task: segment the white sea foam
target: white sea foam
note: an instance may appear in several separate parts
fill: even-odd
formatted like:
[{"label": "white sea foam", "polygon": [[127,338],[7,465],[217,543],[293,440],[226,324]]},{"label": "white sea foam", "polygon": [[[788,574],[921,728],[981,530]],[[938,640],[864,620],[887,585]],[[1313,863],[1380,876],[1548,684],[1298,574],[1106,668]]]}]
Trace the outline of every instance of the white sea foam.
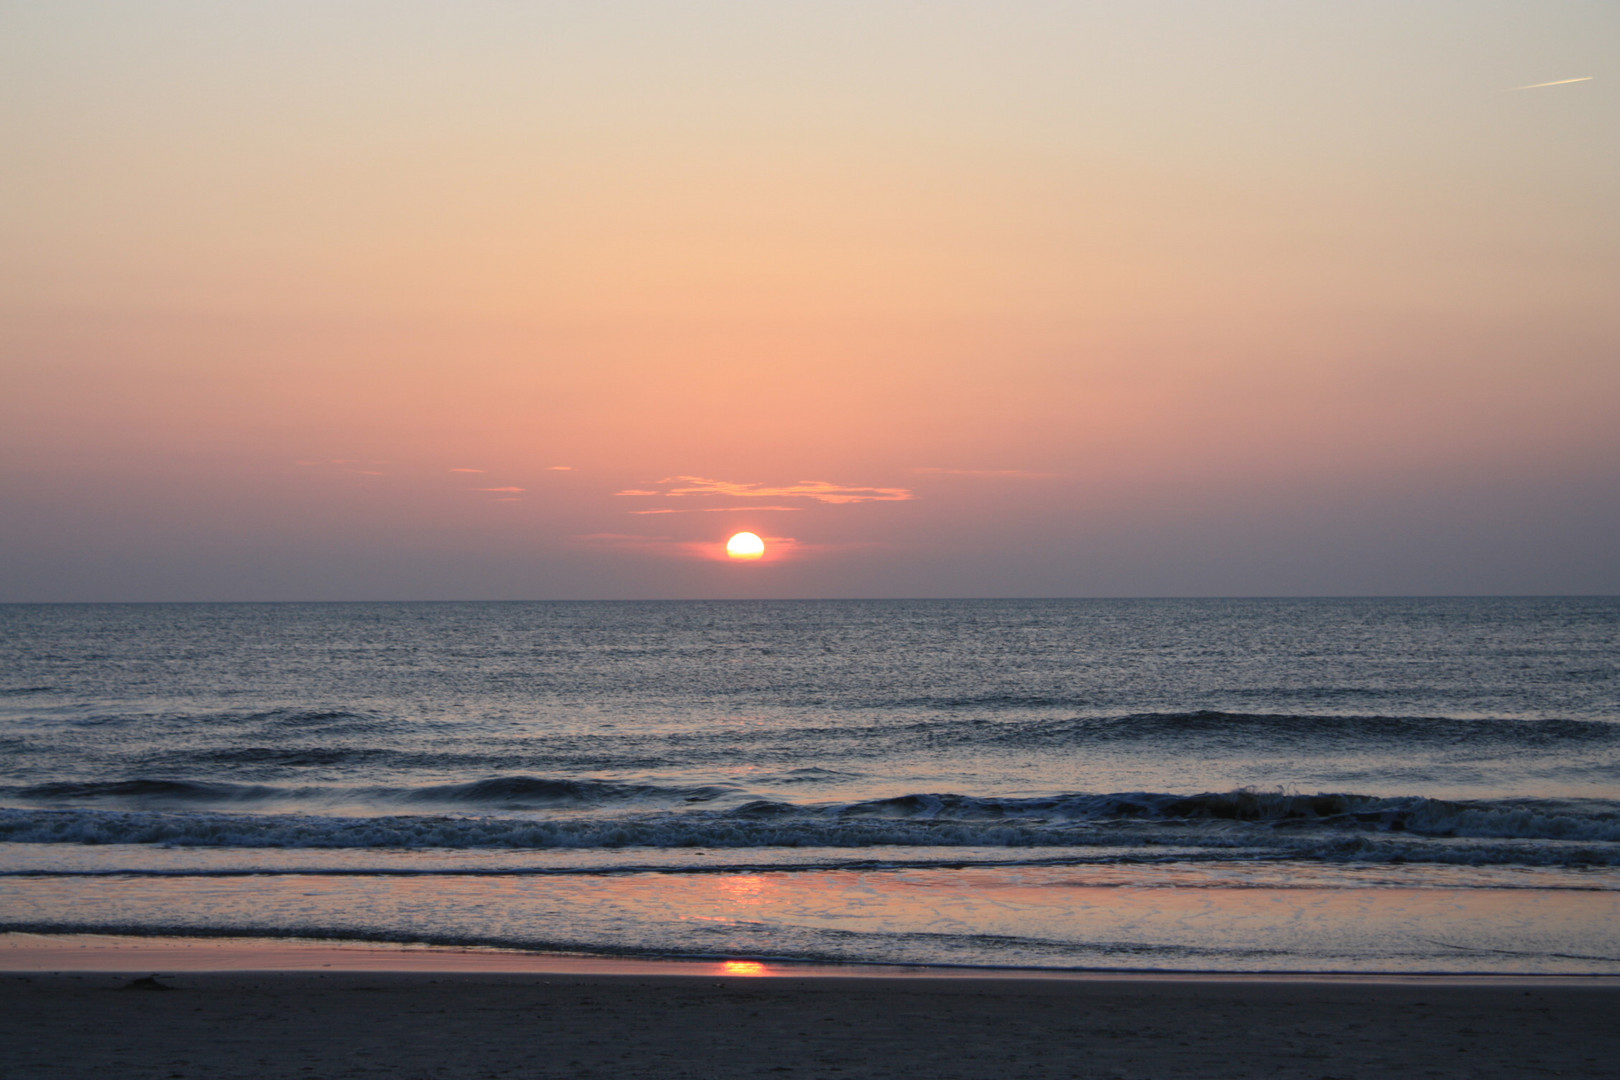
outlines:
[{"label": "white sea foam", "polygon": [[730,809],[495,816],[468,814],[400,814],[352,816],[16,808],[0,810],[0,841],[15,843],[145,844],[191,847],[399,849],[566,848],[707,848],[1056,847],[1131,848],[1159,845],[1221,853],[1243,848],[1280,856],[1340,861],[1416,861],[1580,866],[1620,864],[1620,805],[1596,801],[1451,802],[1419,798],[1393,799],[1337,794],[1305,795],[1240,791],[1189,796],[1136,793],[1005,800],[928,793],[854,803],[800,805],[756,800]]}]

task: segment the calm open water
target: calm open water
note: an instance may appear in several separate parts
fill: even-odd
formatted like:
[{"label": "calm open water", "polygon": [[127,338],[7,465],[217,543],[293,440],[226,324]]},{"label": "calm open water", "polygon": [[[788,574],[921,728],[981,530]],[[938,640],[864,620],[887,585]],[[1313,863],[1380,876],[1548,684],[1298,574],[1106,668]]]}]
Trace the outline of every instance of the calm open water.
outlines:
[{"label": "calm open water", "polygon": [[0,929],[337,937],[637,954],[796,958],[857,962],[1202,970],[1620,972],[1620,599],[538,603],[0,606]]}]

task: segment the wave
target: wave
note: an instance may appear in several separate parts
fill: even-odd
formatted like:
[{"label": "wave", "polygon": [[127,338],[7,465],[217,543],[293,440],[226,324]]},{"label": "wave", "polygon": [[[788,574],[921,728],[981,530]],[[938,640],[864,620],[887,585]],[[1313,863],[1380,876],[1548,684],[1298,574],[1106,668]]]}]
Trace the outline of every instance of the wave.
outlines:
[{"label": "wave", "polygon": [[[1193,795],[1154,793],[1074,794],[1043,798],[995,798],[923,793],[852,803],[800,805],[758,799],[735,807],[564,813],[538,817],[414,814],[344,817],[301,814],[43,809],[0,809],[0,841],[19,843],[154,844],[184,847],[399,849],[841,848],[914,847],[1171,847],[1328,861],[1403,861],[1620,866],[1620,803],[1602,800],[1447,800],[1326,793],[1308,795],[1241,790]],[[449,785],[431,790],[451,803],[463,796],[485,800],[491,795],[466,791],[479,785]],[[517,796],[526,799],[575,797],[565,786]]]},{"label": "wave", "polygon": [[1620,723],[1599,720],[1474,718],[1236,712],[1201,710],[1184,712],[1143,713],[1103,717],[1081,717],[1000,724],[977,734],[977,741],[1020,744],[1027,743],[1081,744],[1089,742],[1196,740],[1279,742],[1442,744],[1490,743],[1529,746],[1605,743],[1620,743]]},{"label": "wave", "polygon": [[587,809],[630,803],[701,803],[729,794],[731,789],[715,786],[668,787],[584,779],[519,776],[496,776],[478,781],[420,786],[283,786],[143,778],[109,781],[55,782],[0,790],[14,799],[34,803],[75,805],[100,802],[129,806],[181,806],[270,804],[290,802],[380,806],[431,805],[472,809],[505,810]]},{"label": "wave", "polygon": [[244,803],[263,802],[292,796],[290,791],[269,786],[178,780],[136,778],[114,781],[54,782],[10,789],[12,796],[31,802],[74,803],[106,800],[139,803]]},{"label": "wave", "polygon": [[[1186,795],[1157,793],[1071,794],[1042,798],[988,798],[949,794],[911,794],[830,808],[839,819],[887,819],[973,823],[1024,822],[1048,825],[1142,823],[1181,825],[1216,823],[1261,826],[1270,829],[1342,829],[1414,834],[1419,836],[1602,841],[1620,843],[1620,803],[1603,800],[1442,800],[1418,796],[1392,797],[1336,793],[1304,794],[1244,790]],[[733,813],[765,817],[805,812],[804,808],[763,801],[745,805]]]},{"label": "wave", "polygon": [[[426,755],[405,753],[383,748],[334,746],[286,747],[245,746],[175,752],[151,757],[147,759],[178,765],[193,764],[236,766],[264,766],[288,768],[304,768],[359,764],[393,766],[407,765],[420,761]],[[425,763],[438,765],[446,755],[436,755]]]},{"label": "wave", "polygon": [[[959,973],[1036,971],[1090,973],[1140,970],[1117,962],[1125,958],[1187,959],[1271,958],[1282,972],[1290,969],[1281,964],[1298,954],[1286,949],[1206,943],[1189,944],[1130,941],[1090,941],[1079,947],[1060,938],[1027,935],[925,931],[889,931],[878,939],[889,945],[975,946],[983,952],[975,960],[951,958],[929,959],[910,951],[898,956],[872,956],[864,953],[878,935],[868,931],[821,928],[811,937],[794,935],[762,949],[759,938],[729,943],[732,947],[716,951],[713,938],[703,943],[665,940],[657,944],[628,944],[591,937],[550,937],[417,928],[385,928],[353,923],[305,923],[285,927],[252,922],[200,925],[178,921],[0,920],[0,933],[51,935],[96,935],[147,938],[286,940],[323,943],[404,945],[668,961],[736,961],[828,965],[851,970],[882,968],[901,962],[907,967]],[[1096,958],[1113,958],[1117,965],[1099,966]],[[1214,964],[1191,970],[1217,972],[1224,970]],[[1014,949],[1024,954],[1016,959],[1006,955]],[[1608,961],[1611,957],[1574,957]]]},{"label": "wave", "polygon": [[1058,709],[1087,708],[1094,703],[1089,699],[1066,695],[1023,694],[1007,692],[987,694],[913,697],[896,699],[874,699],[866,703],[871,708],[897,708],[978,709],[1031,709],[1035,708]]},{"label": "wave", "polygon": [[[1296,751],[1337,753],[1348,747],[1404,750],[1476,750],[1493,754],[1522,749],[1543,750],[1574,746],[1596,749],[1620,749],[1620,721],[1605,719],[1532,718],[1208,710],[1091,714],[1079,712],[1087,703],[1043,698],[1016,698],[1030,710],[1007,709],[1008,697],[930,701],[934,715],[912,715],[901,723],[879,723],[857,728],[834,724],[793,729],[791,737],[810,743],[847,743],[853,736],[893,753],[915,743],[934,749],[1082,749],[1089,746],[1146,745],[1157,751],[1179,747],[1216,748],[1286,746]],[[727,733],[731,739],[768,745],[781,741],[780,731]]]},{"label": "wave", "polygon": [[[208,772],[241,770],[244,774],[272,776],[307,770],[423,771],[433,773],[470,773],[516,766],[541,767],[555,764],[558,753],[508,752],[492,749],[470,752],[439,749],[394,749],[386,746],[340,744],[271,746],[257,745],[168,749],[125,755],[121,760],[132,767],[163,773],[199,771]],[[642,767],[654,767],[666,761],[649,755]]]},{"label": "wave", "polygon": [[781,772],[763,775],[758,778],[762,783],[789,785],[836,783],[860,778],[860,774],[814,766],[789,769]]},{"label": "wave", "polygon": [[67,722],[75,726],[104,727],[176,727],[206,730],[258,729],[278,737],[299,737],[362,734],[397,730],[406,725],[417,730],[442,726],[436,722],[387,716],[371,712],[347,709],[281,707],[272,709],[153,712],[91,712],[69,718]]},{"label": "wave", "polygon": [[[961,972],[1053,971],[1088,972],[1134,969],[1099,967],[1095,962],[1084,964],[998,962],[993,956],[976,963],[959,960],[928,960],[910,954],[903,957],[869,957],[852,950],[870,942],[871,933],[823,928],[818,933],[820,948],[782,941],[763,951],[754,942],[716,952],[712,946],[666,942],[655,945],[634,945],[591,939],[413,929],[386,929],[352,923],[269,926],[255,922],[201,926],[183,922],[0,920],[0,933],[51,935],[94,935],[145,938],[289,940],[320,943],[404,945],[462,949],[488,949],[526,953],[676,961],[743,961],[828,965],[855,970],[887,967],[902,960],[906,967]],[[1068,942],[1048,938],[1001,934],[962,934],[904,931],[883,935],[892,943],[975,945],[999,952],[1020,947],[1058,957],[1073,947]],[[1131,942],[1089,942],[1091,955],[1169,958],[1232,956],[1291,958],[1286,950]]]},{"label": "wave", "polygon": [[[708,813],[729,822],[853,823],[884,821],[982,826],[997,823],[1018,823],[1033,829],[1070,825],[1233,823],[1274,828],[1350,828],[1440,836],[1470,835],[1620,841],[1620,802],[1592,799],[1445,800],[1418,796],[1382,796],[1348,793],[1304,793],[1245,789],[1187,795],[1149,792],[1073,793],[1031,797],[1006,797],[924,792],[850,802],[806,803],[747,797],[739,789],[724,785],[671,786],[584,778],[508,775],[463,782],[414,786],[283,786],[153,778],[54,782],[0,789],[10,800],[68,808],[100,803],[140,809],[234,807],[293,802],[378,809],[428,807],[459,811],[568,811],[579,813],[661,807],[684,808],[711,802],[736,803]],[[842,773],[804,768],[784,777],[810,783],[836,780]]]},{"label": "wave", "polygon": [[510,776],[457,784],[439,785],[413,789],[394,789],[403,801],[422,803],[462,804],[474,806],[496,806],[509,809],[541,809],[555,807],[588,807],[643,800],[655,801],[674,800],[691,803],[708,801],[728,794],[730,789],[712,786],[670,788],[644,784],[627,784],[601,781]]}]

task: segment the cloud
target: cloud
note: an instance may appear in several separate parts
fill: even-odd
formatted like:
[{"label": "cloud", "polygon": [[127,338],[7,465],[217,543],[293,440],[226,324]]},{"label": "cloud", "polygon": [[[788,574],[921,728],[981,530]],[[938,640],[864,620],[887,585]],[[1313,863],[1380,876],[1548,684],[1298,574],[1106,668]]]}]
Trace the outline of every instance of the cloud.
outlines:
[{"label": "cloud", "polygon": [[1592,81],[1595,76],[1584,76],[1526,85],[1510,88],[1513,91],[1517,91],[1557,86],[1588,81]]},{"label": "cloud", "polygon": [[694,476],[674,476],[656,482],[666,487],[661,491],[626,491],[618,494],[661,495],[668,497],[710,496],[717,495],[732,498],[805,498],[828,504],[849,504],[876,501],[904,501],[916,498],[910,489],[846,486],[824,481],[802,480],[790,485],[777,486],[734,482]]},{"label": "cloud", "polygon": [[485,473],[486,470],[474,468],[451,468],[448,472],[455,473],[473,473],[478,474]]},{"label": "cloud", "polygon": [[697,507],[664,507],[629,511],[637,515],[721,512],[734,512],[745,511],[750,512],[777,511],[796,512],[805,509],[804,507],[786,506],[753,506]]},{"label": "cloud", "polygon": [[508,486],[492,487],[476,488],[471,490],[482,492],[503,493],[520,493],[526,491],[524,487]]},{"label": "cloud", "polygon": [[555,465],[547,467],[547,471],[573,471],[573,467],[566,465]]},{"label": "cloud", "polygon": [[940,467],[918,467],[908,470],[917,473],[971,477],[996,478],[1049,478],[1057,475],[1053,473],[1014,469],[971,469]]}]

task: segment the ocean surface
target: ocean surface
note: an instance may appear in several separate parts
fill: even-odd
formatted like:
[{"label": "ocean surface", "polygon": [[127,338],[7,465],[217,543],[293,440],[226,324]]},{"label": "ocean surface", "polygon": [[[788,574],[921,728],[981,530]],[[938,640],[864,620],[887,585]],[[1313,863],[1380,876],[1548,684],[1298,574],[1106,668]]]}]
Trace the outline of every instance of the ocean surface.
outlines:
[{"label": "ocean surface", "polygon": [[603,954],[1125,970],[1620,973],[1620,598],[1492,599],[69,605],[0,605],[0,931],[271,936],[430,943]]}]

